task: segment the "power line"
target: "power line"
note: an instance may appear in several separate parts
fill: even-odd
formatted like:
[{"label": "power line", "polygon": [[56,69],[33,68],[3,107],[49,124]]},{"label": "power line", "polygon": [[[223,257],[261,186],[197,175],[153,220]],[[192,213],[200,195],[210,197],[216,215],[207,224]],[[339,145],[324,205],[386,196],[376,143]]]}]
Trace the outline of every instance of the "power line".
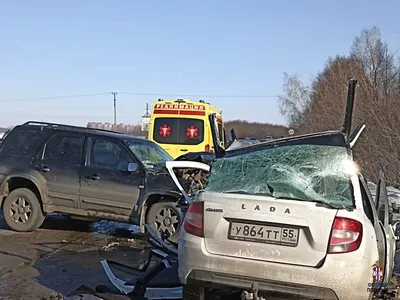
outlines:
[{"label": "power line", "polygon": [[[110,119],[110,116],[104,116],[88,115],[84,116],[74,115],[64,115],[44,114],[39,113],[41,112],[30,113],[28,114],[24,113],[20,113],[14,112],[16,113],[12,113],[13,114],[21,116],[22,115],[26,116],[27,115],[32,116],[32,118],[35,118],[35,116],[40,117],[59,118],[73,118],[92,119],[100,119],[98,118],[105,119]],[[132,116],[128,117],[120,116],[117,118],[122,119],[140,119],[143,117],[141,116]],[[10,113],[7,113],[7,115],[10,115]]]},{"label": "power line", "polygon": [[[156,93],[150,93],[128,92],[111,92],[114,93],[122,95],[135,95],[140,96],[171,97],[181,96],[182,97],[208,98],[276,98],[280,95],[224,95],[202,94],[182,94],[178,93],[174,94]],[[20,98],[0,99],[0,103],[4,101],[10,101],[14,102],[25,101],[35,101],[50,100],[65,99],[74,98],[91,97],[109,95],[110,92],[102,92],[104,93],[82,94],[69,95],[57,96],[39,97],[27,98]]]},{"label": "power line", "polygon": [[77,94],[73,95],[55,96],[42,97],[32,98],[17,98],[5,99],[1,99],[0,102],[5,101],[3,100],[12,101],[33,101],[52,100],[61,99],[74,98],[89,97],[105,95],[109,95],[109,93],[94,93],[92,94]]},{"label": "power line", "polygon": [[171,96],[169,97],[178,96],[192,97],[201,98],[201,97],[208,98],[276,98],[280,96],[278,95],[222,95],[202,94],[182,94],[178,93],[174,94],[154,93],[146,93],[126,92],[121,92],[118,94],[132,95],[153,96]]}]

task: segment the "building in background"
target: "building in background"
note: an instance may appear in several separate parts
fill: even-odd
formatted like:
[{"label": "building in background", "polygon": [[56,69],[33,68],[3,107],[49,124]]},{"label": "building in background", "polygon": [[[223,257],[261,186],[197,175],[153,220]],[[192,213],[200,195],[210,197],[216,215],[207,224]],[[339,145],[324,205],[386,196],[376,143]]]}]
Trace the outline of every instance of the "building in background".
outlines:
[{"label": "building in background", "polygon": [[116,125],[108,122],[88,122],[87,125],[88,128],[92,128],[106,130],[118,132],[138,137],[147,137],[148,133],[147,131],[142,131],[142,127],[141,124],[135,124],[137,125],[120,123]]},{"label": "building in background", "polygon": [[149,106],[147,102],[146,107],[146,111],[144,116],[142,117],[141,124],[135,124],[137,125],[129,124],[122,124],[124,123],[115,124],[107,122],[88,122],[87,125],[88,128],[94,128],[98,129],[107,130],[123,133],[138,137],[146,137],[147,139],[148,133],[148,129],[150,117],[149,110]]}]

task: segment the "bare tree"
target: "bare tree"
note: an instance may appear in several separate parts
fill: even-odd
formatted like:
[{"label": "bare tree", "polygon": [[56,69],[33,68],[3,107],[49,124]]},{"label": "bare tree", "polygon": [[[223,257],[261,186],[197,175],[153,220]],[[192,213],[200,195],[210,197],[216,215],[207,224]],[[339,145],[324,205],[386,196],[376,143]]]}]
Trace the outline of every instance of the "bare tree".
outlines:
[{"label": "bare tree", "polygon": [[284,82],[283,87],[284,93],[279,96],[279,101],[280,109],[281,113],[285,116],[290,126],[296,127],[298,125],[304,122],[304,117],[303,113],[309,106],[311,102],[310,93],[310,89],[302,84],[297,75],[293,75],[291,76],[284,72]]},{"label": "bare tree", "polygon": [[368,127],[355,149],[355,155],[368,179],[374,179],[378,170],[383,170],[390,184],[400,185],[400,106],[398,105],[400,97],[400,69],[394,53],[390,52],[386,43],[382,41],[379,30],[375,27],[361,31],[360,36],[356,37],[351,48],[350,56],[340,56],[328,59],[325,69],[312,81],[311,87],[307,94],[309,98],[306,106],[298,106],[306,89],[298,91],[303,86],[294,80],[289,80],[286,74],[284,80],[284,94],[281,98],[281,104],[285,105],[282,114],[289,120],[298,121],[297,126],[303,131],[318,131],[330,129],[339,129],[343,121],[348,79],[355,77],[360,82],[357,91],[354,115],[355,123],[365,123]]}]

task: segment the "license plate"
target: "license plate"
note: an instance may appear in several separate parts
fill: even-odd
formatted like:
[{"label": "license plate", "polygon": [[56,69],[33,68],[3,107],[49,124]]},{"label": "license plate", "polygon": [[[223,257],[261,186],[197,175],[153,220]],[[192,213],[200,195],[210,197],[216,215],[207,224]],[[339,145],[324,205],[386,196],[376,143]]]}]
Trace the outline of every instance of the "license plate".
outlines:
[{"label": "license plate", "polygon": [[272,244],[277,244],[287,246],[295,247],[298,245],[299,233],[299,229],[293,228],[283,227],[264,225],[258,225],[235,222],[231,222],[228,235],[228,239],[237,240],[265,243]]}]

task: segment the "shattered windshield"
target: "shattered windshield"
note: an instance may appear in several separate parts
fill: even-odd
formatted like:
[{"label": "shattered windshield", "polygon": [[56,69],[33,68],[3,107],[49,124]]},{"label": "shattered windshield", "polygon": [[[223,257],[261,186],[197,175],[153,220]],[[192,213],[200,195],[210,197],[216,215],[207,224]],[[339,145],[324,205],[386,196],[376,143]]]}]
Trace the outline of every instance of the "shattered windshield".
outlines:
[{"label": "shattered windshield", "polygon": [[281,199],[291,199],[324,203],[337,207],[353,207],[353,199],[350,179],[352,175],[356,173],[354,162],[345,147],[314,145],[291,145],[265,149],[254,149],[255,151],[234,155],[214,161],[205,191],[211,192],[265,195]]}]

